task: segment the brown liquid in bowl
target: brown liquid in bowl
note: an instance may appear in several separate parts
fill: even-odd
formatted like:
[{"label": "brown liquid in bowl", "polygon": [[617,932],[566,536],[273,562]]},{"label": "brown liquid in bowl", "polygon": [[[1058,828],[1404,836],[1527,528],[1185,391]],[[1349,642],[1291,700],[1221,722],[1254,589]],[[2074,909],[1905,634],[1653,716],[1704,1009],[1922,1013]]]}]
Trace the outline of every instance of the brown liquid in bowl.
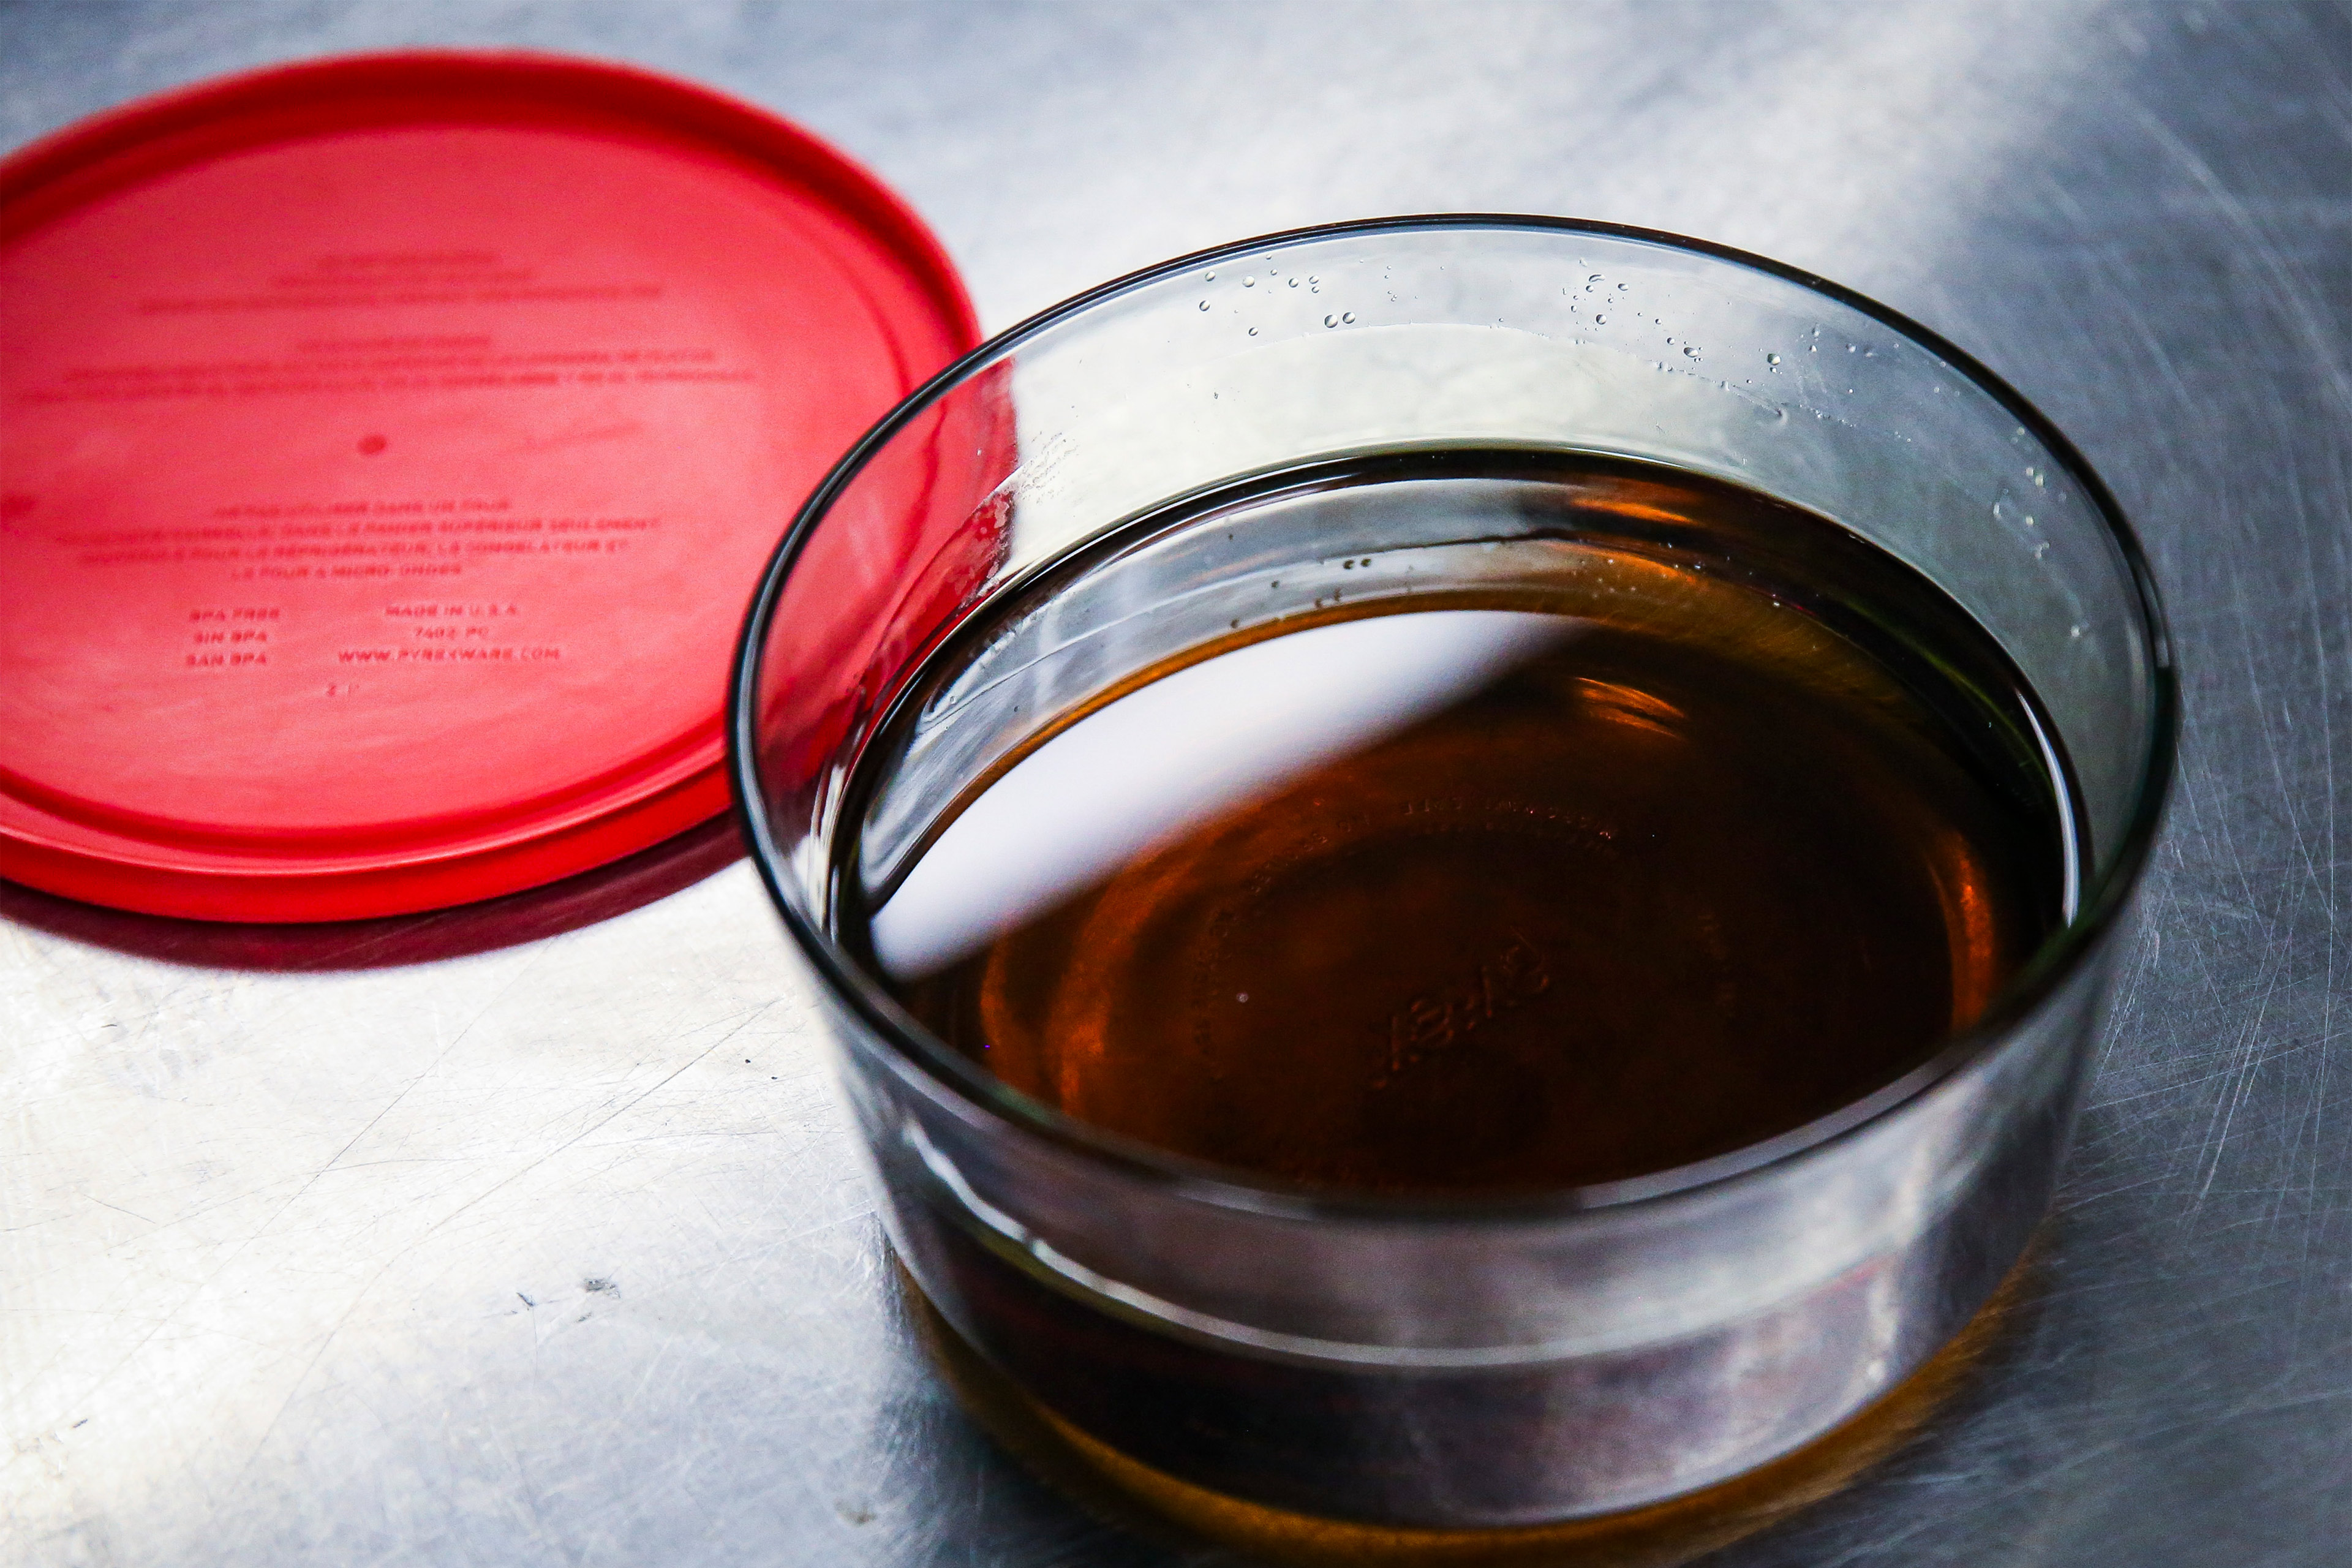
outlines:
[{"label": "brown liquid in bowl", "polygon": [[[1986,712],[2025,703],[1992,642],[1922,576],[1831,524],[1717,480],[1633,479],[1600,464],[1579,479],[1556,584],[1369,603],[1312,618],[1487,608],[1558,616],[1558,635],[1468,692],[1155,843],[1089,886],[899,993],[915,1016],[1010,1084],[1082,1120],[1187,1156],[1310,1185],[1424,1194],[1526,1191],[1633,1177],[1741,1148],[1831,1112],[1897,1079],[1976,1017],[2057,922],[2063,894],[2056,790],[2021,752],[1985,743]],[[1742,537],[1776,540],[1769,571],[1737,553]],[[1908,632],[1865,651],[1872,626]],[[1196,649],[1139,683],[1202,661]],[[1686,531],[1661,545],[1658,517]],[[991,787],[1024,788],[1018,768]]]}]

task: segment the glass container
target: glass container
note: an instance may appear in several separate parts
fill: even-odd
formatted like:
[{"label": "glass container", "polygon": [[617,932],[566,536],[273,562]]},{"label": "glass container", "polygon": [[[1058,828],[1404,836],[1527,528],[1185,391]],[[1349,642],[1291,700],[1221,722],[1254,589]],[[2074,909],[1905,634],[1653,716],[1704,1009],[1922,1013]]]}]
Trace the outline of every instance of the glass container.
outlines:
[{"label": "glass container", "polygon": [[[1604,225],[1521,216],[1448,216],[1356,223],[1259,239],[1168,263],[1076,298],[991,341],[901,405],[841,462],[793,522],[758,593],[734,678],[732,760],[757,862],[829,1016],[838,1061],[899,1258],[952,1328],[1054,1415],[1152,1468],[1255,1503],[1341,1519],[1418,1526],[1499,1527],[1607,1513],[1693,1491],[1794,1450],[1882,1397],[1963,1326],[2019,1258],[2053,1188],[2172,764],[2176,691],[2157,593],[2116,506],[2072,446],[2013,391],[1934,333],[1823,279],[1705,243]],[[1370,506],[1312,527],[1171,531],[1149,521],[1174,501],[1257,474],[1448,447],[1608,454],[1725,478],[1832,520],[1923,573],[1978,621],[2021,671],[2054,732],[2042,739],[2073,796],[2066,919],[1977,1022],[1899,1080],[1817,1121],[1733,1153],[1633,1180],[1515,1198],[1430,1200],[1305,1189],[1182,1159],[1092,1128],[1013,1090],[926,1032],[844,942],[845,911],[919,851],[948,805],[1064,712],[1210,637],[1375,587],[1342,562],[1470,543],[1507,548],[1538,525],[1515,515]],[[861,759],[885,736],[906,755],[886,796],[852,791]],[[1031,603],[984,639],[952,635],[1026,594]]]}]

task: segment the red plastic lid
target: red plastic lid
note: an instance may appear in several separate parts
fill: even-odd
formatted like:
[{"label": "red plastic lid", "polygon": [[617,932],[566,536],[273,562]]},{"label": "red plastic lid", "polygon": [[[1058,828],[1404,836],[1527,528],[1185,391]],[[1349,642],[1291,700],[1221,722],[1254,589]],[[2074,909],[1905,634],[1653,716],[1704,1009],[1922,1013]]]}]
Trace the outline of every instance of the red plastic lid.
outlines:
[{"label": "red plastic lid", "polygon": [[725,808],[721,712],[729,658],[758,571],[805,494],[866,426],[978,337],[970,305],[938,243],[872,176],[782,121],[692,87],[615,67],[528,55],[422,53],[340,59],[246,75],[149,100],[81,124],[0,163],[0,874],[59,894],[150,912],[244,921],[320,921],[440,907],[546,882],[649,845]]}]

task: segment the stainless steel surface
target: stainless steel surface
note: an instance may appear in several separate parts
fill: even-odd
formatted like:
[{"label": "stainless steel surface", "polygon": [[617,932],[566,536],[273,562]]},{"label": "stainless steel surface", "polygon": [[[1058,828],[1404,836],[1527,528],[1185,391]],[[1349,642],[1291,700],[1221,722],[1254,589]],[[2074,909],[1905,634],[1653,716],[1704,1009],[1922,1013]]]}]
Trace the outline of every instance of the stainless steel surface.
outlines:
[{"label": "stainless steel surface", "polygon": [[[1775,255],[1874,294],[1980,353],[2077,439],[2137,523],[2168,592],[2189,693],[2182,784],[2077,1142],[2020,1310],[1973,1383],[1912,1445],[1846,1492],[1716,1557],[1719,1564],[2334,1564],[2352,1539],[2352,1191],[2336,870],[2352,841],[2335,809],[2338,722],[2352,735],[2352,14],[2324,5],[1287,5],[819,7],[716,5],[16,4],[0,7],[0,139],[13,142],[131,94],[273,58],[404,42],[518,43],[637,59],[771,103],[864,157],[939,226],[993,326],[1123,268],[1249,232],[1377,212],[1481,208],[1565,212],[1677,229]],[[92,919],[11,895],[1,936],[0,1558],[22,1563],[1164,1563],[1180,1556],[1089,1522],[982,1442],[920,1362],[890,1296],[867,1198],[816,1074],[814,1021],[749,869],[740,864],[661,900],[568,932],[438,961],[351,967],[497,934],[464,920],[283,945]]]}]

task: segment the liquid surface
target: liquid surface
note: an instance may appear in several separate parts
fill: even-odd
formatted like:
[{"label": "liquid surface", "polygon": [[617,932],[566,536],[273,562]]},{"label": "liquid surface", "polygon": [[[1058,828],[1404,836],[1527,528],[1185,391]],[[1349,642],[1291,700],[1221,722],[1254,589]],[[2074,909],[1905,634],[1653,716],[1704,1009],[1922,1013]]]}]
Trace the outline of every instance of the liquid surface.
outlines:
[{"label": "liquid surface", "polygon": [[915,1016],[1011,1085],[1087,1121],[1179,1153],[1299,1184],[1384,1192],[1517,1192],[1626,1178],[1726,1152],[1799,1126],[1885,1086],[1977,1016],[2060,918],[2065,894],[2060,804],[2012,672],[1985,636],[1923,577],[1830,523],[1727,485],[1625,463],[1553,464],[1527,500],[1554,523],[1507,582],[1429,576],[1410,596],[1379,592],[1171,655],[1023,753],[957,808],[860,935]]}]

